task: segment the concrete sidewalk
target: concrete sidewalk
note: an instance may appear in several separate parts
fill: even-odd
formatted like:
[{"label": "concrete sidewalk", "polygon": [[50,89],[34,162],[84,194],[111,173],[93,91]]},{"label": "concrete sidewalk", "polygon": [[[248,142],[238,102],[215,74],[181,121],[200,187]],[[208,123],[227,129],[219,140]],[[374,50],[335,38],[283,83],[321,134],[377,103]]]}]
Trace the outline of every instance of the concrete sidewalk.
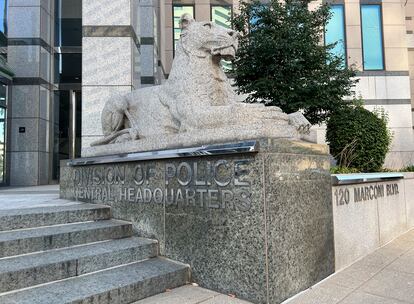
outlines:
[{"label": "concrete sidewalk", "polygon": [[190,285],[187,285],[182,287],[171,290],[155,296],[144,299],[132,304],[252,304],[252,303],[235,298],[209,290],[194,286]]},{"label": "concrete sidewalk", "polygon": [[414,230],[412,230],[350,266],[328,278],[302,293],[284,302],[284,304],[397,304],[403,304],[414,303]]},{"label": "concrete sidewalk", "polygon": [[0,210],[13,209],[43,207],[58,206],[78,204],[79,203],[67,200],[59,199],[59,185],[45,185],[47,186],[23,187],[0,187]]}]

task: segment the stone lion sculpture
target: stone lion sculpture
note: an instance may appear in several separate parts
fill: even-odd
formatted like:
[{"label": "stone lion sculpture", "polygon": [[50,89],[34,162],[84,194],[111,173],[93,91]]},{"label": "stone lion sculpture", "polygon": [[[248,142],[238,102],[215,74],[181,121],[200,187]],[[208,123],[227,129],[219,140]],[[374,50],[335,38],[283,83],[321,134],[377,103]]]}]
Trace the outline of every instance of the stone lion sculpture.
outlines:
[{"label": "stone lion sculpture", "polygon": [[113,96],[105,105],[102,114],[102,126],[104,137],[90,146],[138,140],[149,139],[159,140],[164,137],[171,141],[171,146],[177,143],[180,134],[184,134],[195,143],[210,143],[214,141],[242,140],[267,137],[290,138],[300,138],[302,134],[307,133],[310,125],[302,114],[298,112],[288,115],[284,113],[277,107],[266,107],[262,104],[250,104],[240,102],[240,96],[235,93],[230,82],[220,66],[220,59],[234,59],[238,48],[238,33],[232,30],[226,29],[211,22],[196,22],[189,14],[184,14],[180,21],[182,31],[180,39],[176,47],[175,57],[169,77],[165,84],[136,90],[122,96]]}]

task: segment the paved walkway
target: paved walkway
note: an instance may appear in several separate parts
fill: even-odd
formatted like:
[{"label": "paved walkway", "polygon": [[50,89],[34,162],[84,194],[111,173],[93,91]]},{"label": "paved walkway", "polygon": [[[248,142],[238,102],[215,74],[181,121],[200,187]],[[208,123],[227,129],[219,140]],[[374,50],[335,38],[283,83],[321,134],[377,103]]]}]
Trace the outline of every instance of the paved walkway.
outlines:
[{"label": "paved walkway", "polygon": [[75,202],[67,200],[59,199],[59,185],[45,185],[47,186],[25,187],[0,187],[0,210],[9,209],[29,208],[40,207],[52,206],[69,205],[78,204]]},{"label": "paved walkway", "polygon": [[403,304],[414,303],[414,230],[411,230],[385,246],[341,271],[335,274],[304,292],[285,302],[284,304],[397,304]]},{"label": "paved walkway", "polygon": [[135,304],[253,304],[248,302],[209,290],[189,285],[183,287],[177,288],[167,292],[148,298],[142,300],[134,303]]}]

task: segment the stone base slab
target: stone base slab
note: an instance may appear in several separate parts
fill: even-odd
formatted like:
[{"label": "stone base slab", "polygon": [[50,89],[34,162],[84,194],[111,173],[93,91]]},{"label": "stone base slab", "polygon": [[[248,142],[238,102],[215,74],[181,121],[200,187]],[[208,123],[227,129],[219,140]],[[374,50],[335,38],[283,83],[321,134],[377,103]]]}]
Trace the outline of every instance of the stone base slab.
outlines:
[{"label": "stone base slab", "polygon": [[334,257],[331,185],[328,150],[326,146],[279,139],[259,139],[259,153],[245,153],[233,155],[200,156],[194,157],[79,166],[69,166],[62,161],[60,186],[62,198],[110,205],[115,218],[131,221],[136,232],[141,236],[155,238],[159,241],[161,254],[191,266],[193,281],[204,287],[257,303],[278,303],[307,288],[334,272]]},{"label": "stone base slab", "polygon": [[300,138],[301,136],[293,126],[287,125],[281,126],[274,122],[257,125],[253,129],[251,125],[241,126],[233,126],[230,128],[205,129],[186,133],[166,134],[144,138],[138,140],[121,142],[110,144],[97,146],[87,147],[82,150],[82,157],[88,157],[118,154],[136,152],[141,152],[168,149],[192,147],[206,144],[225,143],[245,140],[249,140],[266,137],[285,139]]}]

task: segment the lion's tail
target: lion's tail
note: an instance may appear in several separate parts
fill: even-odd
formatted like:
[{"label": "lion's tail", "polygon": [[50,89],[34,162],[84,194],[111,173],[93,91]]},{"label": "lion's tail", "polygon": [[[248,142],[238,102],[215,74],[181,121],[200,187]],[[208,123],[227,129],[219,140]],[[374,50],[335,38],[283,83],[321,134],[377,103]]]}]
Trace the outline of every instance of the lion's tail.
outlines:
[{"label": "lion's tail", "polygon": [[116,138],[124,134],[125,134],[129,133],[129,129],[124,129],[114,132],[113,133],[91,143],[90,146],[95,146],[108,144]]}]

